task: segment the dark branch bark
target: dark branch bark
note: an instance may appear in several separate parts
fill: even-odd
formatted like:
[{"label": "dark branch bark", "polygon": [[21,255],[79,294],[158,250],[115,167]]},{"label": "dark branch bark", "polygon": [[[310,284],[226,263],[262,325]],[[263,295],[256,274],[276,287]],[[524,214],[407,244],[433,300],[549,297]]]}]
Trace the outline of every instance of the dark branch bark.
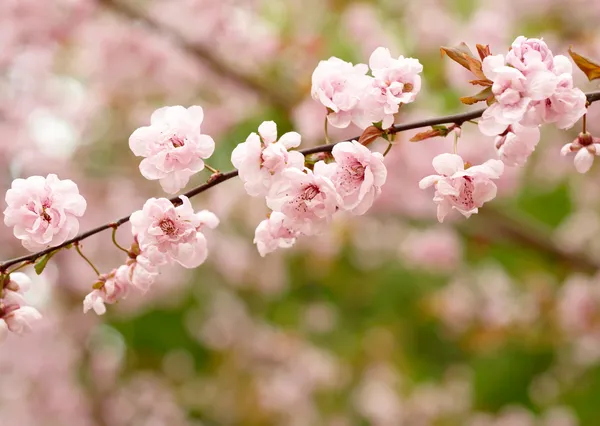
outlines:
[{"label": "dark branch bark", "polygon": [[[130,216],[126,216],[115,221],[89,230],[57,246],[6,261],[0,264],[0,272],[5,272],[9,267],[22,262],[28,262],[32,263],[44,255],[85,239],[100,232],[117,227],[129,221]],[[467,121],[480,117],[485,109],[479,109],[472,111],[458,114],[395,125],[388,131],[393,134],[408,130],[442,124],[462,124]],[[205,183],[182,194],[190,198],[195,196],[213,187],[238,175],[237,169],[224,173],[215,174]],[[550,251],[560,257],[564,254],[557,250],[552,243],[545,240],[540,244],[538,238],[528,235],[527,230],[516,227],[510,232],[521,234],[519,239],[525,242],[536,242],[533,246],[543,247],[546,251]],[[305,155],[322,152],[330,152],[337,143],[333,143],[305,149],[298,151]],[[600,100],[600,91],[586,94],[589,104]],[[177,205],[180,203],[179,196],[172,197],[170,201]],[[591,264],[586,262],[588,267],[598,267],[596,263]],[[357,141],[360,135],[350,139]]]}]

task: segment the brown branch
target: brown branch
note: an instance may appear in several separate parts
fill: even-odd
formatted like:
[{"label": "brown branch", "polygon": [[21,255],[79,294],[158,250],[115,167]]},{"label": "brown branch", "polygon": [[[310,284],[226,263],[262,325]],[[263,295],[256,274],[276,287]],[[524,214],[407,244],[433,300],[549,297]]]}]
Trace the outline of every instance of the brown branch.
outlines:
[{"label": "brown branch", "polygon": [[227,78],[239,84],[249,90],[257,94],[270,104],[286,111],[293,106],[298,98],[297,94],[285,93],[275,90],[275,86],[254,76],[248,75],[242,72],[237,68],[230,66],[220,58],[212,53],[210,49],[197,43],[192,43],[179,34],[166,27],[158,21],[120,0],[96,0],[101,4],[118,15],[128,19],[141,22],[149,28],[158,33],[165,35],[185,52],[199,59],[215,73],[220,76]]},{"label": "brown branch", "polygon": [[[0,272],[4,272],[11,266],[23,262],[32,263],[44,255],[85,239],[100,232],[117,227],[129,221],[130,216],[126,216],[115,221],[89,230],[59,245],[34,253],[9,260],[0,264]],[[479,109],[472,111],[458,114],[395,125],[387,131],[392,134],[408,130],[443,124],[455,124],[459,125],[481,116],[486,109]],[[213,187],[238,175],[238,171],[234,170],[224,173],[215,174],[205,183],[182,194],[190,198],[195,196]],[[543,247],[547,251],[558,252],[552,243],[545,240],[540,244],[537,237],[529,235],[526,229],[516,226],[511,232],[520,234],[520,239],[525,242],[535,241],[535,246]],[[337,143],[343,142],[339,142],[305,149],[298,151],[305,155],[322,152],[330,152]],[[586,94],[589,104],[600,100],[600,90]],[[181,201],[178,196],[169,199],[173,204],[179,205]],[[359,135],[348,140],[358,140]]]}]

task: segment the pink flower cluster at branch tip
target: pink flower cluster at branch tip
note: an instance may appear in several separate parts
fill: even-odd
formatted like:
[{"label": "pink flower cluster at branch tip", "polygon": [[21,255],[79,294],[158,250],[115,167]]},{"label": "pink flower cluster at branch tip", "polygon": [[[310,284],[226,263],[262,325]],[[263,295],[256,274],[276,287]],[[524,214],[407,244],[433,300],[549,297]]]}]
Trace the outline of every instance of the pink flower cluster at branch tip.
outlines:
[{"label": "pink flower cluster at branch tip", "polygon": [[462,158],[458,155],[445,153],[437,156],[433,159],[433,167],[439,175],[433,175],[423,178],[419,183],[419,187],[424,189],[434,185],[435,189],[434,201],[437,205],[437,216],[440,223],[454,208],[466,217],[478,212],[479,207],[496,197],[497,186],[491,181],[499,178],[504,170],[504,164],[499,160],[489,160],[481,165],[466,167]]},{"label": "pink flower cluster at branch tip", "polygon": [[5,200],[8,206],[4,211],[4,223],[9,227],[13,227],[13,233],[22,243],[25,248],[33,252],[60,244],[76,235],[79,229],[78,217],[82,216],[86,209],[86,201],[79,193],[77,185],[72,180],[61,180],[54,174],[49,174],[46,178],[39,176],[32,176],[26,179],[15,179],[6,194]]},{"label": "pink flower cluster at branch tip", "polygon": [[304,165],[304,155],[296,151],[288,151],[289,149],[298,147],[301,142],[301,135],[295,132],[286,133],[277,141],[277,127],[273,121],[265,121],[258,127],[258,134],[254,133],[250,134],[244,143],[239,144],[233,151],[231,157],[232,164],[238,169],[240,178],[244,181],[244,186],[248,194],[252,196],[265,196],[275,181],[281,178],[281,172],[287,168],[303,169]]},{"label": "pink flower cluster at branch tip", "polygon": [[30,288],[31,282],[30,278],[26,275],[18,271],[7,276],[0,277],[0,342],[6,339],[9,331],[21,335],[25,334],[31,331],[34,323],[42,318],[40,313],[34,307],[28,306],[23,296],[26,291]]},{"label": "pink flower cluster at branch tip", "polygon": [[129,140],[129,146],[136,156],[145,157],[140,164],[140,172],[146,179],[159,181],[164,191],[168,193],[175,193],[186,186],[191,176],[204,169],[204,159],[210,157],[214,151],[215,143],[211,137],[201,133],[201,126],[204,116],[203,109],[199,106],[192,106],[187,109],[181,106],[162,107],[152,114],[150,126],[142,127],[133,132]]},{"label": "pink flower cluster at branch tip", "polygon": [[508,165],[523,165],[539,140],[539,125],[553,123],[560,129],[571,128],[586,112],[586,96],[580,89],[573,87],[572,66],[568,58],[562,55],[554,56],[544,41],[540,39],[528,39],[520,35],[513,43],[511,50],[505,55],[500,54],[485,57],[483,61],[483,71],[486,77],[493,82],[491,88],[495,101],[484,113],[479,123],[479,130],[486,135],[497,136],[496,147],[501,158]]},{"label": "pink flower cluster at branch tip", "polygon": [[320,62],[313,73],[311,94],[313,98],[323,104],[328,110],[327,120],[333,126],[340,128],[348,127],[352,123],[363,129],[380,122],[383,128],[390,127],[401,104],[413,102],[421,87],[421,79],[419,75],[423,68],[417,59],[400,57],[395,60],[388,49],[379,46],[372,54],[369,63],[373,76],[366,75],[369,69],[365,64],[354,65],[335,57]]}]

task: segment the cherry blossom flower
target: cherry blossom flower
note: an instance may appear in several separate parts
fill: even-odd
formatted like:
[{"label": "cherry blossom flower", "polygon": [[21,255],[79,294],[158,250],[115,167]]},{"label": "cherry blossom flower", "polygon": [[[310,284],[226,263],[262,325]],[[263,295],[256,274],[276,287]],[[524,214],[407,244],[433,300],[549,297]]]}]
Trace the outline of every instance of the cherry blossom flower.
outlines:
[{"label": "cherry blossom flower", "polygon": [[371,84],[372,78],[366,75],[368,68],[365,64],[354,65],[335,57],[331,58],[325,61],[320,61],[313,73],[311,93],[312,97],[323,104],[328,110],[327,119],[332,126],[340,128],[348,127],[355,117],[361,115],[360,101],[365,91]]},{"label": "cherry blossom flower", "polygon": [[483,204],[495,198],[497,189],[496,185],[491,180],[498,179],[504,170],[504,164],[499,160],[489,160],[480,165],[467,167],[460,155],[444,153],[435,157],[433,161],[433,167],[440,175],[431,175],[424,178],[419,182],[419,186],[422,190],[435,184],[434,202],[438,205],[437,212],[438,221],[442,222],[452,209],[456,209],[467,218],[476,213]]},{"label": "cherry blossom flower", "polygon": [[142,209],[131,214],[132,233],[137,236],[140,249],[147,252],[151,261],[160,264],[167,262],[176,262],[187,268],[195,268],[205,261],[208,253],[206,239],[200,230],[205,226],[213,228],[218,225],[218,218],[212,213],[206,210],[195,213],[189,199],[181,195],[182,204],[176,207],[166,198],[152,198],[146,201]]},{"label": "cherry blossom flower", "polygon": [[549,70],[553,70],[553,54],[543,39],[527,38],[523,36],[518,36],[512,44],[511,49],[506,56],[506,62],[517,69],[524,73],[530,70],[530,66],[537,67],[540,62]]},{"label": "cherry blossom flower", "polygon": [[301,170],[304,166],[304,157],[301,152],[287,150],[299,146],[301,141],[301,136],[295,132],[285,133],[277,142],[277,127],[273,121],[266,121],[259,126],[258,134],[254,133],[248,136],[245,142],[238,145],[233,151],[231,157],[232,164],[238,169],[240,177],[248,194],[252,196],[265,196],[275,180],[279,179],[282,171],[286,168],[296,168]]},{"label": "cherry blossom flower", "polygon": [[[22,293],[27,290],[30,280],[24,274],[14,273],[9,277],[5,287],[2,291],[2,298],[0,298],[0,342],[6,338],[9,331],[21,335],[31,332],[34,323],[42,318],[38,310],[32,307],[27,305]],[[15,291],[15,287],[18,287]]]},{"label": "cherry blossom flower", "polygon": [[86,313],[90,310],[93,309],[97,315],[103,315],[106,311],[105,304],[113,304],[121,299],[125,299],[129,293],[131,288],[131,284],[127,277],[128,269],[127,265],[123,265],[107,274],[100,275],[94,289],[84,298],[83,305],[83,312]]},{"label": "cherry blossom flower", "polygon": [[[381,117],[372,118],[371,123],[366,123],[365,127],[370,125],[374,122],[383,121],[382,126],[384,128],[390,127],[393,123],[394,119],[393,114],[397,113],[399,109],[399,105],[413,102],[420,90],[421,86],[421,78],[418,74],[422,72],[423,67],[417,59],[400,56],[398,59],[392,58],[389,49],[378,47],[371,55],[369,61],[369,65],[372,71],[374,78],[372,85],[374,89],[371,93],[381,107],[383,114]],[[364,107],[362,108],[368,112],[369,108]]]},{"label": "cherry blossom flower", "polygon": [[517,123],[508,127],[506,131],[496,137],[494,144],[499,156],[506,165],[511,166],[520,166],[524,165],[528,158],[533,152],[540,139],[540,131],[538,127],[524,127]]},{"label": "cherry blossom flower", "polygon": [[564,156],[571,153],[576,153],[574,160],[575,169],[580,173],[586,173],[591,167],[594,160],[594,156],[600,155],[600,138],[592,137],[592,135],[588,133],[580,133],[578,137],[574,141],[563,146],[560,153]]},{"label": "cherry blossom flower", "polygon": [[14,227],[13,232],[16,238],[20,239],[24,247],[32,252],[60,244],[76,235],[79,229],[79,222],[77,218],[82,216],[86,209],[86,201],[79,193],[77,185],[72,180],[61,180],[54,174],[49,174],[46,178],[39,176],[33,176],[26,179],[17,179],[12,182],[11,188],[7,191],[5,199],[8,206],[4,211],[4,223],[10,227]]},{"label": "cherry blossom flower", "polygon": [[362,215],[371,207],[375,199],[381,192],[381,188],[386,181],[387,170],[383,162],[384,156],[380,153],[371,151],[366,147],[356,141],[339,143],[332,149],[332,154],[336,162],[327,166],[334,168],[332,180],[338,193],[343,200],[342,204],[343,208],[357,215]]},{"label": "cherry blossom flower", "polygon": [[159,181],[164,191],[168,193],[174,193],[186,186],[191,176],[204,169],[204,159],[211,156],[215,147],[215,143],[211,137],[201,133],[201,126],[204,116],[203,109],[199,106],[192,106],[187,109],[181,106],[159,108],[152,114],[150,126],[142,127],[135,130],[129,139],[129,146],[136,156],[145,157],[140,164],[140,172],[146,179]]},{"label": "cherry blossom flower", "polygon": [[301,171],[297,169],[287,169],[282,172],[282,179],[273,187],[271,192],[266,198],[267,205],[274,211],[281,212],[290,219],[294,227],[304,234],[311,235],[321,232],[342,203],[342,199],[336,190],[331,178],[332,169],[321,160],[314,165],[314,172],[308,169]]},{"label": "cherry blossom flower", "polygon": [[297,230],[293,229],[293,225],[289,219],[283,213],[277,212],[272,212],[268,219],[263,220],[256,228],[254,241],[261,256],[263,257],[267,254],[272,252],[279,248],[288,248],[294,245],[296,239],[300,234]]}]

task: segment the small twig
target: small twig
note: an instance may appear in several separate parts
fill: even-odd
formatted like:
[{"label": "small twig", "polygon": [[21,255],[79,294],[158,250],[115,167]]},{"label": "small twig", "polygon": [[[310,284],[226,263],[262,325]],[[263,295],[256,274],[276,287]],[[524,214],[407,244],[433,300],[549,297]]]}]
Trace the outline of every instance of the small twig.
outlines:
[{"label": "small twig", "polygon": [[210,171],[214,174],[220,174],[220,171],[205,163],[204,165],[206,169]]},{"label": "small twig", "polygon": [[328,145],[330,142],[328,130],[328,117],[326,114],[324,122],[324,129],[325,141]]},{"label": "small twig", "polygon": [[118,227],[119,226],[115,224],[111,224],[112,229],[113,227],[112,236],[112,241],[115,246],[120,250],[128,254],[129,254],[129,250],[126,249],[119,244],[116,239],[116,234]]},{"label": "small twig", "polygon": [[91,267],[98,276],[100,275],[100,273],[93,263],[83,254],[79,246],[79,243],[75,241],[74,245],[78,253]]}]

